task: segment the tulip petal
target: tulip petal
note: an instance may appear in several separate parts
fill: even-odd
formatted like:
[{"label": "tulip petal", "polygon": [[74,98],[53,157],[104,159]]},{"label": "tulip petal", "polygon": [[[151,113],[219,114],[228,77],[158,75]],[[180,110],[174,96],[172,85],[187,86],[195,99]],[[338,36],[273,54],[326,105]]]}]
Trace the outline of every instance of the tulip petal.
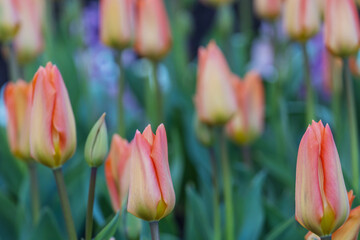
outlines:
[{"label": "tulip petal", "polygon": [[147,140],[150,145],[153,145],[154,138],[155,136],[152,131],[150,123],[145,129],[142,134],[146,140]]},{"label": "tulip petal", "polygon": [[335,240],[357,240],[358,238],[359,233],[360,229],[360,206],[357,207],[351,210],[348,218],[344,224],[334,233],[332,239]]},{"label": "tulip petal", "polygon": [[114,177],[112,174],[112,169],[114,168],[111,161],[107,160],[105,163],[105,168],[104,166],[105,172],[105,176],[108,189],[110,196],[111,201],[113,209],[116,211],[122,210],[121,209],[121,203],[117,185]]}]

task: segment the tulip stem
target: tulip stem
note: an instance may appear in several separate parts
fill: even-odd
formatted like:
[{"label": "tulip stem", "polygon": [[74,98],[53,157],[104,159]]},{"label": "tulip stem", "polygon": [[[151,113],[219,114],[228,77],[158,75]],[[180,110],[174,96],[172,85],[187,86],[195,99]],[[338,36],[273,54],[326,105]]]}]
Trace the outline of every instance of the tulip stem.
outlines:
[{"label": "tulip stem", "polygon": [[16,81],[18,80],[20,76],[20,72],[19,65],[17,61],[16,54],[13,46],[10,41],[9,43],[7,43],[5,47],[7,48],[8,52],[8,66],[10,78],[10,81]]},{"label": "tulip stem", "polygon": [[126,131],[125,124],[125,120],[124,107],[123,100],[125,84],[125,75],[124,68],[122,62],[121,55],[122,57],[122,53],[120,50],[118,58],[118,64],[120,72],[120,74],[118,80],[118,86],[117,105],[118,103],[117,110],[117,121],[118,127],[117,125],[119,135],[122,137],[125,137]]},{"label": "tulip stem", "polygon": [[227,240],[231,240],[235,239],[234,236],[234,218],[232,192],[232,178],[230,164],[229,162],[227,148],[225,131],[219,131],[219,136],[221,152],[221,160],[223,173],[224,193],[225,204],[226,220],[226,238]]},{"label": "tulip stem", "polygon": [[330,235],[328,236],[319,237],[322,239],[320,240],[331,240],[332,238],[332,236]]},{"label": "tulip stem", "polygon": [[304,62],[305,81],[306,87],[306,125],[311,124],[312,120],[314,120],[315,115],[314,104],[314,93],[311,80],[310,70],[310,66],[309,57],[306,45],[306,41],[301,44],[303,54]]},{"label": "tulip stem", "polygon": [[62,167],[58,167],[60,168],[53,169],[53,171],[57,186],[61,204],[62,206],[63,213],[68,234],[70,240],[77,240],[77,237],[74,222],[72,217],[70,205],[68,196],[66,191],[64,179],[62,171]]},{"label": "tulip stem", "polygon": [[350,132],[351,152],[352,173],[353,187],[355,192],[359,192],[359,167],[358,158],[359,154],[358,151],[358,140],[357,121],[355,103],[354,95],[353,90],[353,85],[349,70],[348,58],[344,58],[343,70],[344,74],[346,89],[348,112],[349,128]]},{"label": "tulip stem", "polygon": [[154,61],[152,61],[152,69],[153,79],[155,86],[156,95],[157,105],[157,120],[156,125],[159,125],[163,120],[163,106],[162,95],[161,86],[158,77],[158,71],[157,73],[158,67],[158,62]]},{"label": "tulip stem", "polygon": [[213,194],[213,205],[214,235],[214,240],[220,240],[221,238],[221,216],[219,200],[219,188],[217,179],[218,177],[216,170],[217,168],[215,152],[214,147],[209,147],[210,158],[211,162],[212,170],[212,181],[214,189]]},{"label": "tulip stem", "polygon": [[159,232],[159,228],[158,221],[152,221],[154,222],[149,222],[151,231],[151,234],[152,240],[160,240]]},{"label": "tulip stem", "polygon": [[39,219],[40,208],[39,193],[39,189],[37,175],[36,167],[36,163],[32,161],[28,165],[29,172],[30,178],[30,184],[31,194],[32,206],[33,220],[33,224],[36,225]]},{"label": "tulip stem", "polygon": [[93,209],[95,192],[96,180],[97,171],[97,167],[92,167],[91,170],[91,174],[89,186],[88,201],[87,210],[86,221],[85,236],[85,240],[90,240],[92,235],[93,219]]}]

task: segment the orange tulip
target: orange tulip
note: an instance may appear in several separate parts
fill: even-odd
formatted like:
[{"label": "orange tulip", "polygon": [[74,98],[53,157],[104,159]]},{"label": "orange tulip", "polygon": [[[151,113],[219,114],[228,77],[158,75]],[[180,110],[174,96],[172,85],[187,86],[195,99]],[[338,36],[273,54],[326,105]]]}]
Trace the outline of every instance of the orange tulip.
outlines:
[{"label": "orange tulip", "polygon": [[31,84],[26,82],[22,80],[20,80],[15,83],[8,83],[5,88],[4,94],[5,104],[7,109],[8,121],[7,129],[10,148],[13,154],[20,159],[27,160],[31,158],[30,155],[29,130],[29,126],[28,122],[30,118],[31,104],[31,95],[32,89]]},{"label": "orange tulip", "polygon": [[359,17],[354,0],[327,0],[327,3],[325,7],[325,44],[328,49],[332,53],[337,56],[348,56],[356,52],[360,46]]},{"label": "orange tulip", "polygon": [[254,6],[255,14],[259,17],[266,20],[273,20],[277,18],[280,15],[282,6],[282,0],[254,0]]},{"label": "orange tulip", "polygon": [[39,162],[51,168],[56,168],[63,165],[73,154],[76,148],[76,136],[75,121],[67,90],[60,73],[57,67],[49,62],[45,67],[40,67],[36,73],[33,80],[33,90],[30,127],[30,148],[32,157]]},{"label": "orange tulip", "polygon": [[232,0],[200,0],[203,4],[217,7],[218,6],[219,6],[231,3],[234,1]]},{"label": "orange tulip", "polygon": [[0,40],[5,42],[6,41],[11,40],[16,34],[19,28],[19,20],[17,11],[13,0],[0,0]]},{"label": "orange tulip", "polygon": [[206,49],[201,47],[198,54],[197,88],[196,90],[195,103],[198,115],[200,121],[211,125],[218,124],[225,124],[235,113],[237,108],[236,97],[231,85],[231,78],[232,74],[229,68],[225,58],[220,50],[214,41],[211,41],[208,45]]},{"label": "orange tulip", "polygon": [[163,58],[168,53],[170,49],[172,44],[172,40],[169,22],[164,4],[162,0],[137,0],[136,8],[137,12],[136,17],[136,29],[135,44],[134,48],[136,52],[140,55],[157,61]]},{"label": "orange tulip", "polygon": [[321,22],[320,23],[321,15],[321,11],[319,8],[319,2],[312,0],[285,0],[285,6],[284,17],[285,27],[290,37],[296,40],[302,41],[306,41],[313,36],[319,31]]},{"label": "orange tulip", "polygon": [[262,133],[264,125],[264,89],[261,77],[257,72],[251,70],[245,77],[243,81],[237,76],[233,74],[232,80],[233,88],[237,96],[237,100],[238,108],[236,114],[232,118],[226,125],[226,131],[229,137],[234,141],[239,144],[248,144],[255,140],[258,136]]},{"label": "orange tulip", "polygon": [[112,204],[114,211],[118,211],[122,209],[122,203],[126,198],[128,194],[129,185],[130,177],[129,173],[130,167],[129,160],[130,150],[130,146],[127,140],[123,139],[117,134],[113,135],[110,151],[105,164],[105,172],[106,180],[111,199]]},{"label": "orange tulip", "polygon": [[160,124],[154,136],[150,125],[147,126],[142,134],[138,131],[136,132],[134,140],[132,142],[132,150],[130,158],[131,163],[129,195],[127,209],[133,215],[144,220],[151,221],[157,221],[165,217],[171,213],[175,205],[175,194],[173,186],[168,161],[167,139],[164,124]]},{"label": "orange tulip", "polygon": [[129,46],[134,36],[134,28],[133,24],[134,18],[134,9],[133,0],[100,0],[100,31],[101,41],[106,45],[113,48],[122,49]]},{"label": "orange tulip", "polygon": [[39,11],[43,8],[38,5],[42,2],[36,0],[16,0],[16,6],[19,13],[20,23],[20,28],[18,33],[15,37],[14,41],[14,45],[18,60],[21,63],[26,63],[31,61],[35,58],[42,52],[43,48],[42,22],[43,13]]},{"label": "orange tulip", "polygon": [[339,228],[346,220],[349,214],[349,203],[340,163],[339,155],[330,129],[328,125],[324,127],[321,121],[317,123],[313,121],[312,125],[309,126],[300,143],[298,154],[296,172],[295,206],[296,210],[295,215],[296,219],[301,225],[319,236],[326,236],[331,234]]}]

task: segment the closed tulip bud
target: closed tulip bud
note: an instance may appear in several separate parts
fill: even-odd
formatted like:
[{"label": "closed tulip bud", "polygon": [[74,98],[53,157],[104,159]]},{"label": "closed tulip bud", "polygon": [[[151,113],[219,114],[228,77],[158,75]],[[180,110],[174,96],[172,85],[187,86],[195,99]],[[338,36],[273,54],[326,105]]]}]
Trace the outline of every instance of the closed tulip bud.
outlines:
[{"label": "closed tulip bud", "polygon": [[266,20],[273,20],[277,18],[280,15],[282,6],[282,0],[254,0],[254,6],[255,14],[260,18]]},{"label": "closed tulip bud", "polygon": [[30,148],[32,157],[39,162],[51,168],[56,168],[63,165],[73,154],[76,148],[76,136],[75,121],[73,112],[67,90],[60,73],[57,67],[49,62],[45,68],[40,66],[33,79],[33,86],[30,128]]},{"label": "closed tulip bud", "polygon": [[105,120],[105,114],[106,116],[105,112],[95,124],[91,130],[86,141],[84,155],[86,161],[90,167],[99,167],[104,162],[106,155],[108,151],[108,147],[107,130]]},{"label": "closed tulip bud", "polygon": [[224,124],[235,114],[237,107],[235,94],[231,85],[231,75],[232,75],[225,58],[220,50],[214,41],[211,41],[207,47],[208,48],[199,48],[198,59],[197,82],[195,101],[198,116],[200,121],[209,125]]},{"label": "closed tulip bud", "polygon": [[264,127],[264,89],[261,77],[257,72],[251,70],[245,77],[243,81],[236,75],[232,75],[232,80],[233,88],[236,94],[237,98],[237,112],[227,124],[226,127],[226,131],[229,137],[235,142],[239,144],[249,144],[255,140],[262,132]]},{"label": "closed tulip bud", "polygon": [[137,53],[142,56],[153,60],[158,61],[164,57],[168,53],[170,49],[172,44],[172,40],[169,22],[163,0],[137,0],[136,9],[136,28],[135,43],[134,48]]},{"label": "closed tulip bud", "polygon": [[157,221],[165,217],[171,213],[175,205],[175,194],[172,182],[168,161],[167,139],[164,125],[162,123],[157,129],[156,134],[154,135],[149,124],[142,134],[138,131],[136,132],[135,137],[132,142],[132,150],[130,158],[131,163],[129,195],[127,208],[128,212],[139,218],[148,221]]},{"label": "closed tulip bud", "polygon": [[234,1],[232,0],[200,0],[203,4],[212,6],[216,7],[231,3]]},{"label": "closed tulip bud", "polygon": [[354,0],[327,0],[325,8],[325,44],[328,49],[333,54],[337,56],[348,56],[356,52],[360,46],[359,17],[355,4]]},{"label": "closed tulip bud", "polygon": [[8,137],[11,151],[15,156],[23,160],[27,160],[31,158],[30,155],[29,130],[29,124],[28,119],[30,118],[31,104],[31,93],[32,89],[31,84],[26,82],[22,80],[20,80],[15,83],[8,83],[5,88],[4,92],[5,106],[6,106],[8,119],[7,128]]},{"label": "closed tulip bud", "polygon": [[18,61],[23,64],[31,61],[34,59],[42,52],[44,43],[42,31],[42,19],[43,13],[39,12],[42,8],[38,6],[41,2],[37,0],[16,0],[16,6],[18,10],[19,14],[20,22],[20,28],[18,33],[15,37],[14,42],[15,51],[17,56]]},{"label": "closed tulip bud", "polygon": [[113,208],[115,212],[116,212],[122,209],[122,203],[126,198],[128,194],[129,185],[130,177],[130,163],[129,165],[130,146],[127,140],[121,138],[118,134],[114,134],[112,140],[109,154],[105,163],[105,173],[107,185],[110,195]]},{"label": "closed tulip bud", "polygon": [[130,45],[133,39],[134,35],[134,0],[100,0],[100,31],[101,41],[106,45],[113,48],[119,49],[123,49]]},{"label": "closed tulip bud", "polygon": [[15,7],[14,0],[0,0],[0,41],[4,42],[12,39],[16,34],[19,28],[19,20],[16,8]]},{"label": "closed tulip bud", "polygon": [[314,122],[309,126],[300,143],[298,154],[296,172],[295,207],[295,216],[297,221],[305,228],[319,236],[325,236],[330,235],[338,229],[346,220],[349,214],[349,203],[340,163],[338,152],[330,129],[328,125],[324,126],[320,120],[318,123]]},{"label": "closed tulip bud", "polygon": [[318,1],[312,0],[286,0],[285,3],[285,12],[284,10],[285,18],[284,16],[285,27],[289,36],[293,39],[300,41],[306,41],[313,36],[319,31],[321,22],[321,12],[319,8],[319,4]]}]

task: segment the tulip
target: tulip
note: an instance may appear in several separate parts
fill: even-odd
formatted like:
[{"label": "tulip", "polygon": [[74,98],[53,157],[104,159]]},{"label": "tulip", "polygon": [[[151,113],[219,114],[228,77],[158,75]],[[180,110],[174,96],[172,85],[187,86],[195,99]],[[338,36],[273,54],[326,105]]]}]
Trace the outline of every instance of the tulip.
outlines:
[{"label": "tulip", "polygon": [[285,4],[284,19],[285,27],[290,37],[296,40],[301,41],[306,41],[313,36],[319,31],[321,22],[320,23],[321,13],[318,1],[310,0],[286,0]]},{"label": "tulip", "polygon": [[33,79],[33,90],[30,127],[30,149],[32,157],[39,162],[51,168],[56,168],[63,165],[73,154],[76,148],[76,136],[75,121],[72,109],[67,90],[60,73],[57,67],[49,62],[45,68],[40,66]]},{"label": "tulip", "polygon": [[232,0],[200,0],[203,4],[217,7],[218,6],[219,6],[231,3],[234,1]]},{"label": "tulip", "polygon": [[295,207],[295,215],[296,219],[301,225],[319,236],[325,236],[330,235],[340,227],[346,220],[349,214],[349,206],[348,199],[341,168],[340,161],[336,146],[329,125],[324,126],[320,120],[318,123],[314,122],[309,126],[300,143],[298,154],[296,172]]},{"label": "tulip", "polygon": [[40,11],[42,8],[38,5],[42,2],[38,0],[16,0],[16,6],[19,12],[20,24],[20,28],[18,33],[15,37],[14,41],[14,45],[17,58],[20,63],[26,63],[31,61],[35,58],[41,53],[43,49],[43,45],[42,24],[43,15]]},{"label": "tulip", "polygon": [[10,40],[15,36],[18,31],[19,27],[19,20],[16,8],[13,0],[1,0],[0,3],[0,41],[4,42]]},{"label": "tulip", "polygon": [[233,88],[236,94],[238,107],[236,113],[232,119],[227,123],[226,127],[226,131],[229,137],[234,141],[239,144],[248,144],[255,140],[262,132],[264,127],[264,89],[261,77],[257,72],[251,71],[246,75],[243,81],[237,76],[233,74],[232,79]]},{"label": "tulip", "polygon": [[194,98],[198,116],[200,121],[210,125],[226,123],[235,113],[237,108],[236,97],[231,85],[231,75],[232,75],[225,58],[220,50],[214,41],[211,41],[206,48],[199,48],[198,58],[197,85],[195,100]]},{"label": "tulip", "polygon": [[136,17],[136,29],[135,44],[134,48],[137,53],[142,56],[153,60],[158,61],[164,57],[168,53],[170,49],[172,44],[172,40],[169,22],[164,4],[162,0],[137,0],[136,8],[137,12]]},{"label": "tulip", "polygon": [[129,193],[127,209],[130,213],[137,217],[147,221],[157,221],[165,217],[171,213],[175,204],[175,195],[168,162],[168,157],[167,140],[165,128],[163,124],[158,127],[155,136],[153,133],[150,125],[147,126],[142,134],[138,130],[131,144],[132,149],[130,158],[131,164]]},{"label": "tulip", "polygon": [[327,0],[327,3],[325,7],[325,44],[328,49],[333,54],[337,56],[348,56],[356,52],[360,45],[359,18],[354,0]]},{"label": "tulip", "polygon": [[4,93],[5,103],[7,110],[8,121],[7,130],[10,147],[12,153],[17,157],[23,160],[27,160],[31,159],[30,154],[29,132],[30,130],[28,120],[30,118],[31,104],[31,93],[32,89],[31,84],[26,82],[22,80],[20,80],[15,83],[9,83],[6,85]]},{"label": "tulip", "polygon": [[277,18],[280,15],[282,6],[282,0],[254,0],[254,6],[255,14],[259,17],[266,20],[273,20]]},{"label": "tulip", "polygon": [[133,39],[134,35],[133,23],[134,19],[134,11],[133,0],[100,0],[100,31],[101,41],[106,45],[110,47],[116,48],[121,50],[129,46]]},{"label": "tulip", "polygon": [[127,140],[123,139],[117,134],[115,134],[112,139],[110,151],[105,164],[105,172],[106,180],[111,199],[112,205],[115,212],[119,211],[122,207],[122,202],[127,198],[130,178],[129,172],[130,168],[129,160],[130,150],[130,146]]}]

